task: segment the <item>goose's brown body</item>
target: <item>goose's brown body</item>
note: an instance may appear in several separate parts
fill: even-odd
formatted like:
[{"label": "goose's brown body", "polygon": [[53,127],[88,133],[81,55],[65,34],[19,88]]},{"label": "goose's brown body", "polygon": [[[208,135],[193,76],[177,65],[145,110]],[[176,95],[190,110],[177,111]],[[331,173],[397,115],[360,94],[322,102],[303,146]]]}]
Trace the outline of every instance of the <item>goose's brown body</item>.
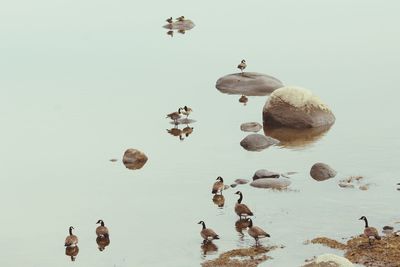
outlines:
[{"label": "goose's brown body", "polygon": [[222,191],[224,188],[223,178],[219,176],[216,180],[217,180],[213,185],[212,190],[212,194],[217,194],[218,192],[222,193]]},{"label": "goose's brown body", "polygon": [[98,224],[100,223],[101,225],[96,228],[96,235],[100,237],[107,237],[109,236],[109,232],[108,228],[104,225],[104,221],[100,220],[96,223]]},{"label": "goose's brown body", "polygon": [[219,237],[215,232],[215,231],[210,228],[206,228],[205,223],[202,221],[200,221],[199,224],[202,224],[202,229],[200,233],[200,234],[204,241],[210,241],[215,239],[219,239]]},{"label": "goose's brown body", "polygon": [[76,246],[78,242],[78,238],[77,236],[72,234],[72,229],[75,229],[72,227],[73,226],[69,227],[69,235],[66,237],[65,242],[65,246],[68,247],[72,247]]},{"label": "goose's brown body", "polygon": [[249,209],[247,205],[241,203],[243,196],[241,192],[239,191],[238,191],[234,194],[239,194],[240,196],[236,204],[235,205],[235,209],[234,209],[236,214],[241,218],[242,216],[246,217],[249,216],[253,216],[253,212]]},{"label": "goose's brown body", "polygon": [[257,226],[253,226],[253,223],[251,219],[247,219],[249,220],[249,225],[248,234],[254,238],[257,244],[259,239],[261,238],[270,237],[270,235],[264,231],[264,230]]}]

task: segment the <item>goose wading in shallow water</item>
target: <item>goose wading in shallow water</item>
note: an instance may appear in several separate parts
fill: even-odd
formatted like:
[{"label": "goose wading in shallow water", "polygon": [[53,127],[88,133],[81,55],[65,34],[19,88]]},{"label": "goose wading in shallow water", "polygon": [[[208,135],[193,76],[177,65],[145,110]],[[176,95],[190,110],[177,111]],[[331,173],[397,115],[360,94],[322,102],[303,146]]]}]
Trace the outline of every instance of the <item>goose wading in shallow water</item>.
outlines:
[{"label": "goose wading in shallow water", "polygon": [[74,229],[74,227],[70,226],[69,229],[69,235],[66,237],[65,242],[65,246],[68,247],[72,247],[76,246],[78,242],[78,238],[77,236],[72,234],[72,229]]},{"label": "goose wading in shallow water", "polygon": [[239,65],[236,67],[239,68],[241,71],[243,75],[243,71],[247,66],[246,61],[243,59]]},{"label": "goose wading in shallow water", "polygon": [[203,239],[203,243],[217,239],[220,239],[218,235],[210,228],[206,228],[204,221],[201,221],[197,224],[202,224],[202,229],[200,233],[200,234]]},{"label": "goose wading in shallow water", "polygon": [[239,191],[238,191],[234,194],[238,194],[240,196],[236,204],[235,205],[235,209],[234,209],[236,214],[240,217],[241,220],[242,216],[246,217],[249,216],[253,216],[253,214],[249,208],[248,209],[247,205],[241,203],[243,196],[241,192]]},{"label": "goose wading in shallow water", "polygon": [[169,118],[173,120],[175,124],[179,124],[177,122],[177,120],[181,118],[181,114],[180,116],[182,108],[179,108],[177,112],[173,112],[169,114],[167,114],[166,118]]},{"label": "goose wading in shallow water", "polygon": [[254,238],[256,242],[256,245],[258,245],[258,240],[261,238],[270,237],[270,235],[264,231],[264,230],[257,226],[253,226],[253,223],[251,219],[249,218],[248,217],[249,225],[248,234]]},{"label": "goose wading in shallow water", "polygon": [[100,224],[101,225],[96,228],[96,235],[99,237],[109,237],[109,233],[108,228],[104,225],[104,221],[102,220],[98,220],[96,224]]},{"label": "goose wading in shallow water", "polygon": [[363,216],[358,220],[364,220],[365,223],[364,234],[368,239],[369,243],[370,246],[371,244],[371,239],[375,239],[380,240],[381,238],[378,233],[377,229],[373,227],[369,227],[367,218],[364,216]]},{"label": "goose wading in shallow water", "polygon": [[217,194],[219,191],[221,195],[222,193],[223,188],[224,190],[223,178],[220,176],[218,176],[216,180],[217,180],[213,185],[212,190],[212,194]]}]

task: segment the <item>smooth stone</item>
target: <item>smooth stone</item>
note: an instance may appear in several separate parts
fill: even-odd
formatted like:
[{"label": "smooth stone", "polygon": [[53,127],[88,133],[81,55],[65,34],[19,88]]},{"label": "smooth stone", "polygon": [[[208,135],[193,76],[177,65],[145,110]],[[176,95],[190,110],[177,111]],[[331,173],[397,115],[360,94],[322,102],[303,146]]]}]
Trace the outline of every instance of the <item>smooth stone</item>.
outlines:
[{"label": "smooth stone", "polygon": [[265,169],[259,169],[261,170],[257,170],[253,176],[253,180],[255,180],[265,178],[279,178],[280,176],[280,174],[276,172],[269,171]]},{"label": "smooth stone", "polygon": [[229,189],[231,187],[228,185],[224,185],[224,190]]},{"label": "smooth stone", "polygon": [[127,149],[124,154],[123,157],[123,164],[124,164],[126,168],[133,170],[140,169],[144,166],[148,159],[148,157],[142,152],[136,149]]},{"label": "smooth stone", "polygon": [[232,188],[234,188],[238,185],[236,184],[231,184],[230,187]]},{"label": "smooth stone", "polygon": [[254,72],[245,72],[243,73],[236,73],[227,75],[222,77],[218,79],[216,83],[216,87],[220,92],[228,94],[237,94],[249,96],[263,96],[271,94],[275,90],[283,86],[282,82],[276,78],[268,75]]},{"label": "smooth stone", "polygon": [[279,141],[273,138],[259,134],[251,134],[247,136],[240,142],[240,145],[245,149],[251,151],[260,151],[272,145],[278,144],[280,142]]},{"label": "smooth stone", "polygon": [[291,182],[289,179],[280,177],[282,178],[273,179],[269,178],[261,178],[254,181],[250,183],[251,186],[259,188],[265,188],[280,189],[284,189],[288,187],[291,183]]},{"label": "smooth stone", "polygon": [[109,160],[111,162],[117,162],[118,160],[114,158]]},{"label": "smooth stone", "polygon": [[169,23],[163,26],[164,28],[174,30],[188,30],[192,29],[195,25],[193,21],[189,20],[185,20],[181,21],[177,21],[172,23]]},{"label": "smooth stone", "polygon": [[336,176],[337,172],[328,165],[323,163],[317,163],[313,165],[310,171],[310,174],[312,178],[318,181],[323,181],[332,178]]},{"label": "smooth stone", "polygon": [[263,117],[264,123],[268,125],[269,127],[284,126],[292,128],[310,128],[331,125],[335,122],[335,117],[327,105],[326,105],[316,96],[306,89],[298,87],[282,87],[273,92],[268,99],[263,109]]},{"label": "smooth stone", "polygon": [[354,185],[350,183],[341,182],[337,185],[339,185],[339,187],[346,188],[354,188]]},{"label": "smooth stone", "polygon": [[256,122],[249,122],[241,124],[240,129],[245,132],[257,132],[261,130],[262,129],[262,125],[260,123]]},{"label": "smooth stone", "polygon": [[247,184],[249,181],[250,180],[244,179],[236,179],[235,182],[237,184]]}]

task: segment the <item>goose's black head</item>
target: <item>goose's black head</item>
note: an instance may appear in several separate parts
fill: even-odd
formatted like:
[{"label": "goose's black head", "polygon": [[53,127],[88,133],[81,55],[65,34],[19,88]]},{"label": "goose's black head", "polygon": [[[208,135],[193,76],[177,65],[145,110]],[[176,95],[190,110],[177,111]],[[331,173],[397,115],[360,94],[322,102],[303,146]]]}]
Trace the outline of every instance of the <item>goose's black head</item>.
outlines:
[{"label": "goose's black head", "polygon": [[243,194],[239,191],[238,190],[235,194],[241,195]]},{"label": "goose's black head", "polygon": [[223,182],[223,178],[220,176],[218,176],[216,180],[221,181],[219,182]]},{"label": "goose's black head", "polygon": [[359,217],[359,220],[364,220],[368,219],[364,216],[363,215],[360,219]]},{"label": "goose's black head", "polygon": [[246,61],[244,59],[240,62],[242,63],[246,63]]}]

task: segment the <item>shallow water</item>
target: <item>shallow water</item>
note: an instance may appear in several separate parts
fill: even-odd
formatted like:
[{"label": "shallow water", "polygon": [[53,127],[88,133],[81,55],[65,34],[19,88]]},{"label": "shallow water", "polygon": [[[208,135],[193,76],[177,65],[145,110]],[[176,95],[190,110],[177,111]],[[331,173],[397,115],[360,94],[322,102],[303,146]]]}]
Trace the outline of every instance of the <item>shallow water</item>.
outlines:
[{"label": "shallow water", "polygon": [[[272,235],[261,243],[268,245],[285,245],[270,254],[274,259],[260,266],[299,266],[309,257],[333,250],[315,245],[302,245],[305,240],[318,236],[335,238],[348,237],[362,232],[363,222],[356,220],[364,214],[373,226],[380,227],[400,220],[397,204],[400,196],[395,185],[399,180],[398,162],[400,147],[398,115],[400,48],[399,3],[387,0],[383,6],[379,1],[289,1],[234,3],[226,1],[190,3],[179,1],[137,3],[130,1],[107,2],[83,1],[20,1],[0,4],[1,53],[0,72],[0,121],[2,126],[0,162],[2,226],[0,246],[3,255],[0,259],[1,266],[65,266],[71,265],[62,244],[72,224],[79,239],[79,253],[74,264],[80,266],[198,266],[205,259],[214,258],[217,254],[203,257],[198,221],[203,220],[222,237],[216,243],[219,252],[255,244],[247,234],[242,240],[235,230],[236,216],[233,211],[237,189],[244,193],[244,201],[255,213],[253,221]],[[233,72],[242,58],[246,59],[249,71],[256,71],[275,76],[286,84],[309,88],[333,109],[337,121],[323,137],[304,147],[275,146],[260,152],[247,152],[238,143],[248,134],[240,131],[240,123],[262,120],[262,108],[267,97],[250,97],[246,106],[238,102],[239,96],[221,94],[214,87],[219,77]],[[225,205],[221,210],[212,202],[211,185],[220,174],[228,184],[239,178],[251,178],[254,172],[262,168],[280,172],[297,171],[291,178],[293,191],[283,192],[263,190],[244,185],[224,191]],[[193,133],[182,141],[166,132],[172,127],[164,115],[185,104],[193,108]],[[192,30],[170,37],[162,27],[165,17],[182,15],[192,19],[196,25]],[[142,169],[134,171],[124,168],[121,159],[126,148],[138,148],[150,158]],[[308,174],[314,162],[326,162],[339,172],[335,178],[324,182],[313,181]],[[367,182],[375,184],[367,191],[338,188],[337,181],[350,175],[364,175]],[[102,253],[97,249],[95,228],[97,219],[103,219],[110,230],[110,244]]]}]

